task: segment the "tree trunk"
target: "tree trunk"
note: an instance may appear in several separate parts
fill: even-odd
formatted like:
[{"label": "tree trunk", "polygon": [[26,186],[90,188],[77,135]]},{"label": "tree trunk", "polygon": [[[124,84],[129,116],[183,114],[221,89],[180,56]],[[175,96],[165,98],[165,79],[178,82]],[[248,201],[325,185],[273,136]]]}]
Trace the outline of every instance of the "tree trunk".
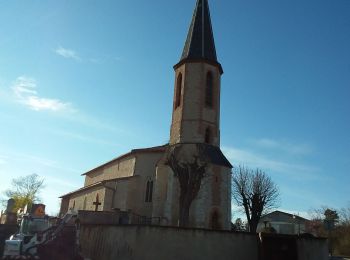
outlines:
[{"label": "tree trunk", "polygon": [[261,217],[261,213],[260,215],[258,211],[257,213],[256,210],[253,210],[251,217],[251,220],[249,224],[250,224],[250,232],[252,233],[256,233],[257,227]]},{"label": "tree trunk", "polygon": [[180,194],[179,213],[179,227],[188,227],[189,225],[189,215],[190,211],[191,201],[188,197],[188,195],[186,196],[181,196]]},{"label": "tree trunk", "polygon": [[258,223],[259,222],[254,219],[252,219],[249,224],[250,226],[250,233],[256,233],[257,228],[258,224]]}]

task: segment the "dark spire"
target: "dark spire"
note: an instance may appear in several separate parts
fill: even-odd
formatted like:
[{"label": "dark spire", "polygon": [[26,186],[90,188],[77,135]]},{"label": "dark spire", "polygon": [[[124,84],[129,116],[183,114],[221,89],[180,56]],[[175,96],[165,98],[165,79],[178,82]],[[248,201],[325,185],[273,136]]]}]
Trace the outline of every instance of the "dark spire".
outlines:
[{"label": "dark spire", "polygon": [[192,20],[186,41],[181,58],[181,61],[187,59],[205,59],[217,63],[217,59],[215,46],[212,28],[209,7],[207,0],[197,0],[196,8],[195,8]]}]

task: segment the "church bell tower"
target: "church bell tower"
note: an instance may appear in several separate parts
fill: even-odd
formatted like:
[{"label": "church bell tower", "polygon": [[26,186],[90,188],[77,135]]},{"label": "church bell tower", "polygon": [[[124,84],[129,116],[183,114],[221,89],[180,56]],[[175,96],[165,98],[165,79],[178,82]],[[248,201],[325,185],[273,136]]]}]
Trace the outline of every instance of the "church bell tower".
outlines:
[{"label": "church bell tower", "polygon": [[170,145],[182,143],[205,143],[219,147],[220,145],[220,131],[219,127],[220,119],[220,82],[223,71],[221,65],[217,60],[217,58],[209,9],[208,0],[197,0],[196,5],[187,37],[180,61],[174,66],[175,74],[175,81],[173,107],[172,120],[170,138]]},{"label": "church bell tower", "polygon": [[[194,198],[190,205],[188,219],[190,227],[231,230],[231,172],[232,166],[220,149],[220,83],[223,72],[221,65],[217,59],[209,8],[208,0],[197,0],[191,23],[181,57],[178,63],[174,66],[175,74],[174,95],[169,147],[170,149],[164,154],[164,159],[157,164],[155,200],[153,206],[153,217],[163,217],[167,224],[175,226],[179,223],[180,215],[181,187],[178,179],[167,161],[169,153],[177,151],[177,162],[189,162],[194,159],[198,158],[205,163],[205,181],[200,180],[200,188],[197,194],[193,194]],[[193,180],[189,184],[193,184]]]}]

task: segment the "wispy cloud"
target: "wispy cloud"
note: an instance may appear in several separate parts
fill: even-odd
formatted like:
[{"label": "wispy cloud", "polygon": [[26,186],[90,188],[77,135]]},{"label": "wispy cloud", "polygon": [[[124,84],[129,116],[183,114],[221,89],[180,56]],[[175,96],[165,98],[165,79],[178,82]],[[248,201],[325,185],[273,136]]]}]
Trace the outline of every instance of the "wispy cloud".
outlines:
[{"label": "wispy cloud", "polygon": [[60,178],[58,178],[51,176],[45,176],[45,183],[46,183],[51,186],[54,186],[59,185],[65,187],[65,188],[68,187],[75,189],[76,189],[81,185],[78,183],[72,183],[72,180],[66,181]]},{"label": "wispy cloud", "polygon": [[253,140],[253,143],[258,146],[264,148],[278,150],[292,154],[297,155],[307,155],[312,153],[313,149],[310,145],[306,144],[296,144],[289,142],[285,140],[276,140],[268,138],[260,138],[262,139]]},{"label": "wispy cloud", "polygon": [[68,59],[72,59],[77,61],[81,61],[81,59],[77,53],[76,51],[69,49],[64,48],[61,46],[59,46],[55,51],[55,53],[63,57]]},{"label": "wispy cloud", "polygon": [[277,173],[283,173],[287,174],[292,177],[298,179],[317,179],[320,177],[316,173],[318,170],[318,168],[311,166],[290,162],[278,160],[273,158],[269,158],[263,155],[253,151],[249,150],[230,147],[223,147],[223,151],[232,163],[237,164],[249,165],[249,167],[254,167],[260,168],[264,170],[268,170]]},{"label": "wispy cloud", "polygon": [[19,76],[15,81],[12,86],[12,90],[15,97],[16,101],[26,106],[31,109],[36,111],[47,110],[57,112],[62,111],[66,112],[70,111],[70,112],[74,111],[71,104],[62,101],[58,99],[44,98],[40,97],[36,89],[37,88],[37,84],[35,79],[23,76]]},{"label": "wispy cloud", "polygon": [[91,136],[75,133],[65,131],[57,130],[53,130],[53,133],[61,136],[70,138],[78,140],[84,142],[92,143],[105,146],[110,146],[115,147],[120,145],[113,142],[97,138]]}]

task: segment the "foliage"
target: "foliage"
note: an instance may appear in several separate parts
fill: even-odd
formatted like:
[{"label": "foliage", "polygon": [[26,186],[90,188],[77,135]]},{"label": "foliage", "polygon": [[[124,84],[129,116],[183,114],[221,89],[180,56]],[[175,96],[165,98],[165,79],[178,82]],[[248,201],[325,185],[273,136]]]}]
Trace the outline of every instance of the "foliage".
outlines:
[{"label": "foliage", "polygon": [[324,211],[325,221],[326,221],[334,223],[337,223],[339,219],[339,216],[336,210],[327,209]]},{"label": "foliage", "polygon": [[193,201],[197,196],[199,191],[202,184],[202,181],[205,175],[207,165],[207,161],[201,144],[187,144],[183,145],[178,145],[170,146],[167,152],[166,159],[166,164],[172,169],[174,176],[178,179],[180,187],[179,206],[179,226],[183,227],[187,227],[189,224],[189,213],[190,207]]},{"label": "foliage", "polygon": [[44,188],[44,179],[40,178],[37,174],[32,174],[25,176],[16,178],[12,180],[11,184],[11,188],[5,191],[4,193],[7,198],[12,198],[15,200],[14,211],[15,212],[20,208],[24,208],[25,205],[29,205],[40,202],[39,194],[41,189]]},{"label": "foliage", "polygon": [[273,182],[269,176],[259,169],[253,170],[240,166],[234,169],[234,174],[232,180],[232,196],[237,205],[243,208],[246,215],[249,226],[250,232],[255,233],[260,219],[262,214],[273,208],[277,205],[279,198],[279,192],[277,186]]},{"label": "foliage", "polygon": [[237,231],[246,231],[246,227],[244,222],[243,222],[241,218],[237,218],[235,221],[235,223],[233,223],[232,230]]},{"label": "foliage", "polygon": [[330,251],[334,252],[334,254],[341,255],[350,255],[350,203],[349,206],[345,208],[338,210],[334,209],[324,206],[319,209],[312,210],[311,214],[312,218],[309,225],[309,232],[319,237],[328,237],[330,241]]}]

